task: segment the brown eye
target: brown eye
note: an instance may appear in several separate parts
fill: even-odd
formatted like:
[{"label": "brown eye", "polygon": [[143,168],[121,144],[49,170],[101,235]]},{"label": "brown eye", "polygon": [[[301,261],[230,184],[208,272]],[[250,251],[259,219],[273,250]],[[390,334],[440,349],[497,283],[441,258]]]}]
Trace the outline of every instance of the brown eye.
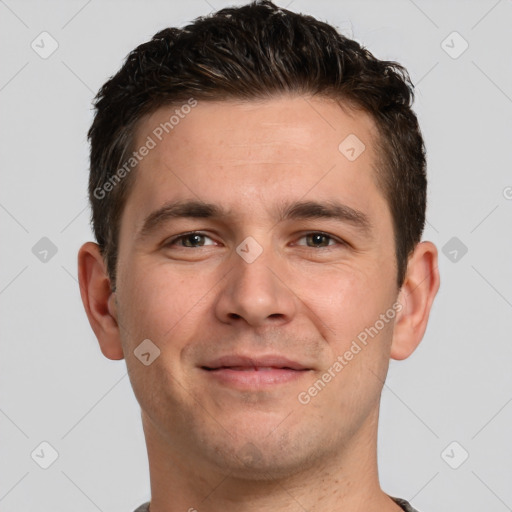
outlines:
[{"label": "brown eye", "polygon": [[308,247],[317,248],[321,248],[330,246],[334,246],[337,244],[343,245],[343,242],[325,233],[321,232],[312,232],[301,237],[301,240],[306,238],[307,242],[306,243]]},{"label": "brown eye", "polygon": [[206,238],[211,240],[211,238],[204,234],[197,232],[193,232],[180,235],[174,238],[165,245],[168,246],[176,246],[190,248],[201,247],[207,245],[214,245],[212,244],[205,243]]},{"label": "brown eye", "polygon": [[331,240],[331,238],[321,233],[316,233],[308,235],[307,236],[308,240],[310,240],[313,245],[316,246],[320,245],[321,246],[328,246],[329,244],[329,240]]}]

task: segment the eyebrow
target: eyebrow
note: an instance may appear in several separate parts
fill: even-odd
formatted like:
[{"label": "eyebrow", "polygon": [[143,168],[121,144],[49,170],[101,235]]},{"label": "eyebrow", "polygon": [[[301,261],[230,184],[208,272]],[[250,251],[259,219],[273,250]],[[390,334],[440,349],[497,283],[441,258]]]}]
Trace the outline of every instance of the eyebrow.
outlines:
[{"label": "eyebrow", "polygon": [[[278,208],[277,215],[277,223],[287,220],[303,220],[325,218],[347,223],[359,229],[368,237],[372,234],[373,226],[368,216],[360,211],[336,201],[327,201],[323,202],[313,201],[298,201],[290,203],[286,203]],[[146,217],[136,238],[143,238],[147,237],[172,218],[202,218],[221,219],[231,216],[232,212],[217,204],[209,203],[198,200],[185,200],[168,202],[158,209],[151,213]]]}]

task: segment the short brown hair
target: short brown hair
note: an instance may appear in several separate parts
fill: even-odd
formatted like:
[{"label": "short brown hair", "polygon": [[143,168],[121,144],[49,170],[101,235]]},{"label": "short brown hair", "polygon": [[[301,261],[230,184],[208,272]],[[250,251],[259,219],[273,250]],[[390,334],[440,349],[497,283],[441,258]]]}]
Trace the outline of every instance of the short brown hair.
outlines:
[{"label": "short brown hair", "polygon": [[413,87],[406,69],[396,62],[379,60],[357,42],[342,35],[333,27],[312,17],[279,8],[268,0],[260,0],[241,7],[225,8],[211,15],[200,17],[183,28],[168,28],[159,32],[149,41],[139,46],[129,54],[121,69],[102,86],[95,99],[95,117],[88,134],[91,146],[89,192],[92,209],[92,226],[114,288],[115,284],[120,219],[134,176],[132,172],[121,180],[116,173],[131,155],[137,124],[141,118],[164,106],[185,103],[192,97],[198,100],[251,100],[271,98],[286,93],[322,96],[340,100],[371,115],[375,122],[380,136],[377,145],[379,157],[377,181],[389,205],[393,220],[397,268],[397,285],[401,287],[406,274],[408,258],[421,238],[425,221],[427,183],[425,149],[417,119],[411,108],[414,97]]}]

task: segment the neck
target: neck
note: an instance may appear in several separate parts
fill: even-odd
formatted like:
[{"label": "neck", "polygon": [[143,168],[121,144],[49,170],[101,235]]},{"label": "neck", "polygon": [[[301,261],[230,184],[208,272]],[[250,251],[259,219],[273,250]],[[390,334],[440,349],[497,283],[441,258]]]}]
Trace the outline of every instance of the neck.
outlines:
[{"label": "neck", "polygon": [[231,472],[223,472],[208,461],[192,458],[166,441],[149,418],[143,412],[143,423],[148,453],[152,496],[150,508],[151,512],[219,512],[253,512],[270,509],[276,512],[287,512],[307,510],[313,512],[329,510],[335,512],[349,511],[354,512],[397,512],[401,510],[381,489],[379,484],[376,452],[378,415],[378,406],[362,427],[351,439],[342,443],[328,455],[312,462],[306,461],[293,472],[275,477],[268,472],[267,478],[249,479]]}]

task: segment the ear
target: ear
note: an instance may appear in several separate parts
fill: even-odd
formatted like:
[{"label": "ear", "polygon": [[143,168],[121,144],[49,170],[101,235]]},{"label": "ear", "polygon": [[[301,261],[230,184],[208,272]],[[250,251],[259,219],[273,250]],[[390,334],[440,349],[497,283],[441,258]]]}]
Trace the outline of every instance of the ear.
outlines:
[{"label": "ear", "polygon": [[403,308],[398,312],[395,323],[390,356],[396,360],[403,360],[410,356],[418,346],[424,336],[432,304],[439,288],[440,282],[438,267],[438,254],[436,246],[431,242],[426,241],[418,243],[413,253],[409,258],[405,280],[399,294],[398,300]]},{"label": "ear", "polygon": [[111,289],[111,283],[107,273],[105,264],[98,245],[92,242],[86,242],[80,249],[78,255],[78,276],[82,301],[91,326],[98,340],[102,352],[108,359],[117,360],[124,358],[117,319],[115,300],[115,293]]}]

